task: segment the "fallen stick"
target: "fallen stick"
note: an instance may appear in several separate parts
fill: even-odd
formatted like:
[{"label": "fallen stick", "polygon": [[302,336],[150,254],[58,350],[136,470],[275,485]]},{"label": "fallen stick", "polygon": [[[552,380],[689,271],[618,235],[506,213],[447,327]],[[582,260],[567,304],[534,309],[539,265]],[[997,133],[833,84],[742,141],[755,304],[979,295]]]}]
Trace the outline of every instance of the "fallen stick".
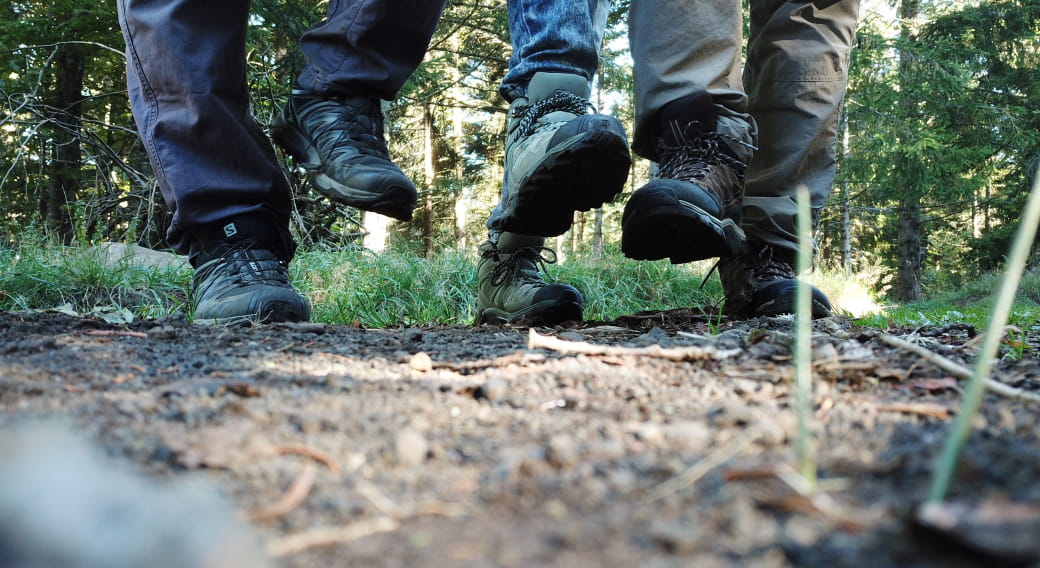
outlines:
[{"label": "fallen stick", "polygon": [[658,358],[674,361],[686,361],[711,359],[718,360],[728,358],[739,354],[742,350],[719,350],[712,347],[697,347],[663,348],[658,345],[636,348],[592,344],[585,342],[566,341],[553,336],[540,335],[532,327],[529,332],[528,349],[542,348],[566,354],[582,354],[586,355],[619,357],[624,356],[641,356]]},{"label": "fallen stick", "polygon": [[305,446],[291,445],[277,445],[272,448],[273,453],[278,455],[293,454],[305,456],[315,460],[324,465],[333,473],[340,473],[341,469],[337,463],[330,457],[314,449]]},{"label": "fallen stick", "polygon": [[879,405],[875,408],[880,411],[884,411],[925,416],[944,420],[950,418],[953,414],[953,409],[947,407],[942,405],[931,403],[891,403]]},{"label": "fallen stick", "polygon": [[307,497],[314,484],[318,466],[309,463],[304,466],[300,473],[278,501],[272,506],[259,508],[241,515],[247,520],[252,521],[268,520],[283,516],[298,507]]},{"label": "fallen stick", "polygon": [[[879,336],[882,341],[890,345],[916,354],[960,379],[969,379],[971,375],[971,370],[930,350],[889,334],[883,334]],[[986,378],[985,382],[987,389],[994,393],[1013,399],[1018,399],[1033,402],[1040,402],[1040,395],[1010,386],[990,378]]]},{"label": "fallen stick", "polygon": [[122,330],[87,330],[87,335],[97,336],[120,337],[120,336],[125,337],[148,338],[147,333]]},{"label": "fallen stick", "polygon": [[642,502],[651,503],[657,501],[691,486],[709,472],[736,456],[748,446],[759,438],[762,434],[759,428],[749,428],[734,440],[728,444],[718,447],[680,474],[660,483],[644,498]]},{"label": "fallen stick", "polygon": [[400,526],[398,522],[386,517],[380,517],[340,526],[316,527],[269,541],[264,549],[271,558],[283,558],[315,547],[341,544],[379,533],[394,531]]}]

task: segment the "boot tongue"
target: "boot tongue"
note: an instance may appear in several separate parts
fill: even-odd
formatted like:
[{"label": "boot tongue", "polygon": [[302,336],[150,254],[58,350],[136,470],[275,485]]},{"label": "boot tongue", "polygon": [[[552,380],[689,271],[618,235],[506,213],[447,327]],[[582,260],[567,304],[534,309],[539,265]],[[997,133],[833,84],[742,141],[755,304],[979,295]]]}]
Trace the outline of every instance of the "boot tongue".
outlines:
[{"label": "boot tongue", "polygon": [[527,99],[531,105],[552,96],[558,90],[563,90],[574,94],[584,99],[588,99],[592,91],[588,81],[583,77],[573,74],[540,72],[534,74],[527,87]]},{"label": "boot tongue", "polygon": [[713,99],[709,93],[702,91],[671,102],[664,106],[659,112],[660,135],[669,139],[676,137],[672,130],[673,123],[678,127],[680,132],[687,133],[691,123],[696,122],[695,131],[701,133],[707,133],[714,132],[717,127],[717,121]]}]

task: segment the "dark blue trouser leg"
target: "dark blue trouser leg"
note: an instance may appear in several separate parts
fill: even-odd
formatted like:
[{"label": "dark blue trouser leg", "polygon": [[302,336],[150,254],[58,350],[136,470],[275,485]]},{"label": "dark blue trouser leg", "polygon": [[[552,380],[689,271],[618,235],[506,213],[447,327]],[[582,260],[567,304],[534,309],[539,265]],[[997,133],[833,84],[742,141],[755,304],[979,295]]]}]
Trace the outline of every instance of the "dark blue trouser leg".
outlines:
[{"label": "dark blue trouser leg", "polygon": [[[197,254],[204,238],[231,218],[250,218],[275,229],[255,237],[293,250],[287,226],[291,204],[289,187],[269,143],[249,111],[245,58],[245,38],[249,9],[249,0],[227,0],[218,9],[205,0],[118,0],[118,12],[127,47],[129,97],[137,125],[173,220],[167,234],[169,245],[182,254]],[[369,0],[332,0],[327,19],[307,33],[303,42],[311,66],[304,72],[304,86],[326,94],[367,91],[390,99],[421,60],[443,7],[443,0],[398,2]]]},{"label": "dark blue trouser leg", "polygon": [[245,71],[245,37],[249,0],[225,1],[217,10],[206,0],[119,0],[119,15],[127,46],[129,96],[137,125],[173,220],[167,234],[169,244],[180,253],[197,253],[192,246],[201,231],[231,217],[242,216],[268,219],[288,242],[289,187],[268,141],[250,113]]},{"label": "dark blue trouser leg", "polygon": [[422,60],[447,0],[330,0],[326,19],[304,33],[300,43],[308,64],[298,79],[301,87],[318,94],[334,96],[341,95],[374,94],[383,99],[392,100]]}]

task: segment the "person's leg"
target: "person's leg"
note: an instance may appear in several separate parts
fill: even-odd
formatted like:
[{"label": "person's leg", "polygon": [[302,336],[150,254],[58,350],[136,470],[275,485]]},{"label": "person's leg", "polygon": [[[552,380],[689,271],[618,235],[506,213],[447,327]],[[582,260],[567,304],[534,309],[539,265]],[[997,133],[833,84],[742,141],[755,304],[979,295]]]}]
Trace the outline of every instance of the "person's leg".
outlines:
[{"label": "person's leg", "polygon": [[598,207],[622,191],[631,161],[623,126],[615,118],[590,111],[590,83],[596,70],[609,2],[596,0],[511,0],[508,4],[513,55],[500,92],[510,104],[502,197],[488,220],[489,240],[480,247],[481,258],[478,265],[478,321],[501,322],[554,323],[581,318],[583,298],[572,286],[546,283],[539,274],[545,237],[562,234],[570,227],[575,211]]},{"label": "person's leg", "polygon": [[301,39],[301,48],[307,59],[307,65],[297,80],[292,96],[282,115],[275,119],[272,129],[273,138],[307,170],[316,189],[330,198],[348,205],[406,220],[411,218],[417,196],[416,187],[391,160],[385,140],[379,99],[392,99],[421,62],[437,24],[446,0],[331,0],[326,19],[306,32]]},{"label": "person's leg", "polygon": [[180,253],[197,256],[199,232],[221,227],[224,221],[241,216],[269,222],[287,247],[291,247],[288,229],[290,190],[270,145],[250,113],[245,71],[245,35],[248,1],[230,2],[217,11],[202,0],[141,1],[120,0],[118,7],[127,47],[129,98],[140,133],[173,220],[167,236],[169,244]]},{"label": "person's leg", "polygon": [[748,170],[744,207],[745,229],[750,240],[793,251],[798,247],[794,218],[794,194],[801,184],[809,188],[815,219],[830,193],[835,175],[836,137],[839,111],[846,89],[849,56],[858,16],[859,0],[819,0],[812,2],[781,0],[752,0],[750,38],[743,82],[749,95],[749,110],[758,123],[760,147]]},{"label": "person's leg", "polygon": [[755,143],[755,123],[746,112],[747,98],[740,83],[739,68],[742,46],[742,14],[739,0],[706,2],[688,1],[633,1],[630,13],[630,41],[634,64],[636,120],[633,149],[637,153],[658,163],[656,178],[635,192],[626,205],[622,221],[622,251],[631,258],[646,260],[668,258],[677,263],[740,253],[744,241],[739,220],[744,174]]},{"label": "person's leg", "polygon": [[[772,314],[790,311],[794,301],[794,257],[798,246],[795,194],[799,186],[808,187],[815,221],[831,190],[835,173],[835,149],[838,115],[846,87],[849,56],[858,16],[859,0],[818,0],[811,2],[783,0],[752,0],[750,37],[744,81],[749,97],[749,111],[759,124],[759,148],[748,170],[743,209],[743,226],[748,238],[748,253],[740,258],[723,260],[719,270],[727,295],[727,304],[732,313]],[[830,307],[824,295],[817,293],[814,297],[814,316],[826,316]]]},{"label": "person's leg", "polygon": [[127,49],[129,97],[134,116],[161,190],[174,217],[167,235],[168,243],[196,266],[195,319],[232,319],[240,317],[292,320],[309,318],[309,308],[288,282],[285,266],[296,249],[289,232],[290,191],[270,145],[250,113],[245,71],[245,34],[249,2],[230,2],[217,10],[202,0],[175,0],[161,1],[119,0],[118,11]]}]

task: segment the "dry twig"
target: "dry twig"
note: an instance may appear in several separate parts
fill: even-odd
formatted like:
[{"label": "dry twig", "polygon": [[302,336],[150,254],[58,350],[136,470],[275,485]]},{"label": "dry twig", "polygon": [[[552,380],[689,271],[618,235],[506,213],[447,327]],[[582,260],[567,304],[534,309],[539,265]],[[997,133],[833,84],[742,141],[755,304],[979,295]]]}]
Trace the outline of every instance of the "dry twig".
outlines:
[{"label": "dry twig", "polygon": [[[971,377],[971,370],[953,361],[923,347],[909,342],[903,339],[887,334],[882,334],[878,337],[884,342],[890,345],[916,354],[960,379],[967,379]],[[1040,395],[1012,387],[988,377],[985,383],[988,390],[1005,397],[1033,402],[1040,402]]]},{"label": "dry twig", "polygon": [[308,463],[278,501],[272,506],[259,508],[242,515],[246,520],[253,521],[267,520],[283,516],[298,507],[306,498],[313,486],[318,468],[313,464]]},{"label": "dry twig", "polygon": [[741,350],[720,350],[710,347],[663,348],[658,345],[639,348],[634,348],[604,345],[562,340],[556,337],[540,335],[531,327],[529,334],[528,349],[542,348],[566,354],[580,354],[598,356],[618,357],[623,356],[642,356],[658,358],[674,361],[685,361],[710,359],[717,360],[728,358],[740,354]]},{"label": "dry twig", "polygon": [[940,404],[930,403],[890,403],[877,406],[877,410],[895,412],[906,414],[913,414],[946,420],[950,418],[953,413],[951,408]]},{"label": "dry twig", "polygon": [[695,483],[710,471],[734,457],[761,436],[760,428],[750,428],[742,433],[739,437],[730,443],[719,447],[683,472],[657,485],[642,501],[646,502],[654,502],[687,488]]},{"label": "dry twig", "polygon": [[379,533],[394,531],[399,527],[399,522],[386,517],[378,517],[346,525],[321,527],[312,528],[269,541],[265,548],[267,554],[274,558],[283,558],[315,547],[341,544]]},{"label": "dry twig", "polygon": [[148,337],[147,333],[124,330],[88,330],[86,335],[113,337],[125,337],[146,338]]},{"label": "dry twig", "polygon": [[273,453],[278,455],[287,454],[295,454],[309,457],[323,464],[333,473],[340,473],[341,469],[337,463],[330,457],[316,450],[305,446],[291,445],[277,445],[272,448]]}]

